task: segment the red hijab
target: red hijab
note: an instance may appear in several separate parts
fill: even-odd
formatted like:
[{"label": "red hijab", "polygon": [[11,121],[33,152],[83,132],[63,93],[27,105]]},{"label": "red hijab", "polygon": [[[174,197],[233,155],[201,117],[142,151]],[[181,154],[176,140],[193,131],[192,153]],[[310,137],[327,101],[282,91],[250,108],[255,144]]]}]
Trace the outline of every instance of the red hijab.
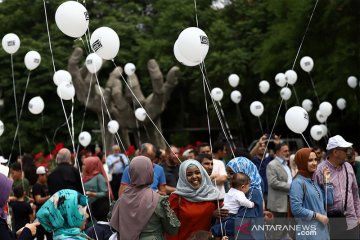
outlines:
[{"label": "red hijab", "polygon": [[313,173],[309,172],[308,168],[308,164],[309,158],[311,152],[314,152],[314,150],[310,148],[303,148],[299,150],[298,150],[295,155],[295,162],[297,166],[298,170],[298,173],[296,174],[299,174],[303,176],[308,178],[312,178]]}]

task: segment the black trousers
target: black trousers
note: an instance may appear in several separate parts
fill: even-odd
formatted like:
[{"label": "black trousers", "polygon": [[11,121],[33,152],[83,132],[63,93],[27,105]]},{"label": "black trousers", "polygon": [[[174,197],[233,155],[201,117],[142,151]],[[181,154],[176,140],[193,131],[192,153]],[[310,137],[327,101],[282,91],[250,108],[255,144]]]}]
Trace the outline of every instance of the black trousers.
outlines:
[{"label": "black trousers", "polygon": [[120,186],[122,175],[122,173],[118,174],[112,174],[112,181],[110,183],[111,188],[115,199],[118,199],[118,193]]},{"label": "black trousers", "polygon": [[44,240],[44,235],[46,235],[46,239],[48,240],[52,240],[53,239],[52,237],[52,233],[47,232],[41,225],[39,225],[36,230],[36,239],[39,240]]}]

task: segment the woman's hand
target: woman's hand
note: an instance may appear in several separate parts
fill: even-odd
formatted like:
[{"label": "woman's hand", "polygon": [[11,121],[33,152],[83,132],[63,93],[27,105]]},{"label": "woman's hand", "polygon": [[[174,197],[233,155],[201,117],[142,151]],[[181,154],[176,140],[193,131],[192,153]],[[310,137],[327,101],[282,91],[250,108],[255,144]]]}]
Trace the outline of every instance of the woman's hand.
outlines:
[{"label": "woman's hand", "polygon": [[323,224],[326,225],[329,221],[328,217],[319,213],[316,213],[316,220],[317,220]]},{"label": "woman's hand", "polygon": [[218,218],[225,218],[229,216],[229,212],[228,209],[220,208],[221,209],[216,209],[213,213],[213,217]]},{"label": "woman's hand", "polygon": [[269,221],[273,219],[274,216],[273,215],[270,211],[266,211],[265,209],[264,214],[264,219],[265,221]]},{"label": "woman's hand", "polygon": [[86,195],[90,197],[94,197],[94,199],[97,195],[96,192],[86,191]]},{"label": "woman's hand", "polygon": [[40,224],[40,222],[35,222],[30,224],[29,223],[25,225],[26,226],[22,228],[17,231],[16,234],[18,236],[20,236],[22,232],[25,229],[23,228],[28,228],[31,232],[32,236],[35,236],[36,232],[37,225],[38,227]]},{"label": "woman's hand", "polygon": [[325,167],[323,170],[323,175],[324,181],[325,183],[329,183],[330,181],[331,175],[330,171],[328,167]]}]

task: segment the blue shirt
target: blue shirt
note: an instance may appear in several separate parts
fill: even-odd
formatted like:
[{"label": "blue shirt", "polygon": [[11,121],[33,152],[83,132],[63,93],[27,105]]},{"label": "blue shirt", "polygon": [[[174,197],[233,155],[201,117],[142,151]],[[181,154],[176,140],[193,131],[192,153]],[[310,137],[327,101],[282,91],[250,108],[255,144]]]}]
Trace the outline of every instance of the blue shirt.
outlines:
[{"label": "blue shirt", "polygon": [[262,179],[263,184],[263,188],[262,188],[264,193],[267,193],[268,191],[268,183],[266,173],[266,168],[270,161],[274,159],[271,156],[265,157],[261,164],[261,159],[256,156],[252,158],[252,162],[254,163],[257,168]]},{"label": "blue shirt", "polygon": [[[109,168],[109,173],[114,174],[120,174],[124,172],[125,167],[129,164],[129,160],[126,155],[122,154],[116,155],[112,154],[107,157],[106,162]],[[112,163],[120,159],[120,156],[126,165],[124,166],[121,160],[118,163],[114,164],[111,168]]]},{"label": "blue shirt", "polygon": [[[164,171],[162,167],[157,164],[154,164],[154,175],[153,182],[150,187],[151,187],[151,189],[155,191],[158,190],[158,186],[162,184],[166,184],[166,180]],[[127,166],[124,171],[121,181],[122,184],[127,184],[129,185],[131,181],[130,180],[129,172],[129,167]]]}]

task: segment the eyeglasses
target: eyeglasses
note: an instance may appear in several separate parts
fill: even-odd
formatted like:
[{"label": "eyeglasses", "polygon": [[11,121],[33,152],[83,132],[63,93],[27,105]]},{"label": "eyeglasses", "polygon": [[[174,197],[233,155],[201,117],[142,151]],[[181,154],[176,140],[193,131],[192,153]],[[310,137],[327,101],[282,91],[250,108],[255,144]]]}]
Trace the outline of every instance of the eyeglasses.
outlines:
[{"label": "eyeglasses", "polygon": [[352,155],[353,151],[353,149],[351,148],[335,148],[335,150],[339,150],[344,152],[348,155]]}]

